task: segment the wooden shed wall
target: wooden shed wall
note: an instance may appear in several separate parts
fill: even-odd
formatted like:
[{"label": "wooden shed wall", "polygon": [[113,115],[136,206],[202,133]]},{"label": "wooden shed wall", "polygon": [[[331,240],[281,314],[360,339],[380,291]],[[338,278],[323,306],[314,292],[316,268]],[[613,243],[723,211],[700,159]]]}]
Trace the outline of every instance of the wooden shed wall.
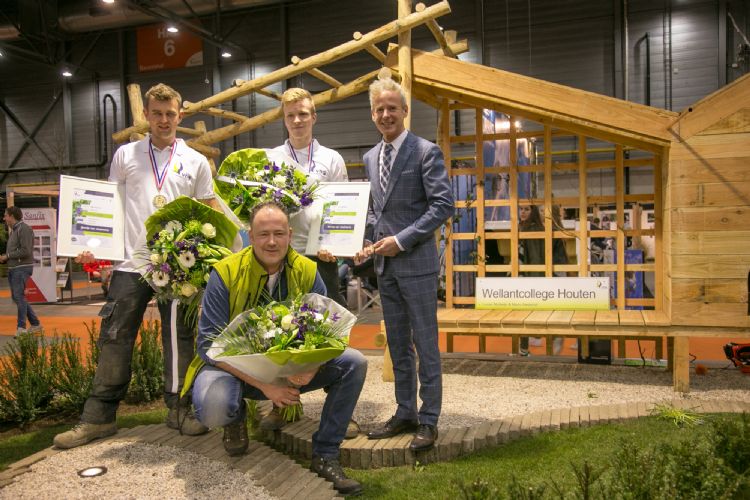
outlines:
[{"label": "wooden shed wall", "polygon": [[747,307],[748,275],[750,268],[750,121],[745,109],[683,142],[674,142],[671,148],[667,181],[667,211],[670,233],[666,263],[672,286],[666,287],[666,302],[670,304],[672,323],[701,326],[716,325],[750,327]]}]

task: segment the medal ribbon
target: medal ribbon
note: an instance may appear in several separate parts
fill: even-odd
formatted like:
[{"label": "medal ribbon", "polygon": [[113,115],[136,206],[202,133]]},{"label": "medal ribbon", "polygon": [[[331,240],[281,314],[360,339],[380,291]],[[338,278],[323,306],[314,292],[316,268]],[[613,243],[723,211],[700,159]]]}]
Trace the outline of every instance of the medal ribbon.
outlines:
[{"label": "medal ribbon", "polygon": [[[310,143],[308,147],[308,164],[307,168],[308,173],[313,173],[315,166],[313,159],[313,148],[314,138]],[[296,153],[294,149],[289,141],[287,141],[289,150],[293,159],[298,163],[300,163]]]},{"label": "medal ribbon", "polygon": [[152,171],[154,176],[157,189],[160,193],[166,177],[167,170],[173,158],[174,154],[176,150],[176,138],[173,143],[169,158],[163,168],[162,166],[161,173],[157,165],[155,156],[151,140],[149,140],[149,155],[152,167]]}]

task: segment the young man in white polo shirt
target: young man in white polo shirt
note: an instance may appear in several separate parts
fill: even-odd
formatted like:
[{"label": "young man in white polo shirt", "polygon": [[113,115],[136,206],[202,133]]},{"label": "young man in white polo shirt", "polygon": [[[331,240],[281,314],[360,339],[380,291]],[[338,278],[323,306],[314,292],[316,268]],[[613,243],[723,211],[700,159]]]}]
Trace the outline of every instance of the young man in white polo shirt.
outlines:
[{"label": "young man in white polo shirt", "polygon": [[[313,127],[317,120],[317,116],[312,96],[309,91],[301,88],[289,88],[283,94],[281,99],[285,125],[289,138],[280,146],[275,149],[294,159],[301,167],[302,171],[314,182],[347,182],[348,178],[345,162],[340,154],[334,150],[323,146],[313,137]],[[317,263],[318,271],[326,286],[328,296],[346,308],[347,304],[340,291],[340,280],[338,274],[337,258],[326,250],[320,250],[316,256],[306,255]],[[298,252],[305,256],[312,216],[311,206],[294,214],[290,219],[292,234],[291,246]],[[271,430],[279,428],[284,424],[275,408],[261,423],[262,428]],[[356,436],[359,430],[357,424],[352,421],[347,431],[347,439]]]},{"label": "young man in white polo shirt", "polygon": [[[183,140],[176,138],[177,127],[182,118],[180,94],[165,84],[157,84],[146,93],[144,114],[149,124],[150,134],[142,140],[124,145],[116,151],[111,164],[109,180],[123,185],[125,200],[125,261],[116,266],[112,276],[106,302],[99,314],[102,319],[99,343],[100,354],[91,394],[85,404],[80,423],[70,431],[59,434],[53,440],[58,448],[72,448],[115,433],[117,429],[115,421],[117,406],[126,394],[131,375],[130,368],[135,340],[147,306],[155,293],[141,275],[141,270],[134,262],[137,240],[144,228],[145,221],[155,210],[182,195],[192,197],[219,210],[212,187],[211,170],[205,157],[187,146]],[[185,325],[183,308],[174,302],[158,304],[161,317],[165,372],[165,401],[169,409],[166,425],[189,435],[204,434],[208,430],[193,417],[187,400],[180,401],[179,396],[185,372],[194,354],[194,329]],[[83,263],[96,260],[91,252],[85,252],[77,258]]]}]

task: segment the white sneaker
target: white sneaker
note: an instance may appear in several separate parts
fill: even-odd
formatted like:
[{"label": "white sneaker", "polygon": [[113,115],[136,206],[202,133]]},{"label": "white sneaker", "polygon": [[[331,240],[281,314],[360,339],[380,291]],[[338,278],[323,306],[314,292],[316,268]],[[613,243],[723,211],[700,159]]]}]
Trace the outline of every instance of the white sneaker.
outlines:
[{"label": "white sneaker", "polygon": [[19,335],[27,333],[27,329],[26,328],[18,327],[14,335],[14,337],[18,337]]},{"label": "white sneaker", "polygon": [[34,334],[39,333],[43,331],[43,328],[41,324],[37,324],[39,325],[31,325],[27,330],[28,333],[30,333]]}]

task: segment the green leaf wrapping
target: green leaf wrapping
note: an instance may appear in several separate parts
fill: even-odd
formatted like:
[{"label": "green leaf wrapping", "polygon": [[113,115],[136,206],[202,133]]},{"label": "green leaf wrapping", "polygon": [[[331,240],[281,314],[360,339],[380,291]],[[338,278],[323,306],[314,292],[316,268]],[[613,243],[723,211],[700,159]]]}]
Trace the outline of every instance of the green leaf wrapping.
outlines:
[{"label": "green leaf wrapping", "polygon": [[147,241],[151,240],[154,235],[163,229],[164,225],[172,219],[183,223],[192,219],[207,223],[211,223],[216,229],[217,234],[213,242],[224,247],[231,248],[239,228],[222,213],[200,202],[186,196],[181,196],[157,210],[146,220],[145,224],[147,231]]}]

